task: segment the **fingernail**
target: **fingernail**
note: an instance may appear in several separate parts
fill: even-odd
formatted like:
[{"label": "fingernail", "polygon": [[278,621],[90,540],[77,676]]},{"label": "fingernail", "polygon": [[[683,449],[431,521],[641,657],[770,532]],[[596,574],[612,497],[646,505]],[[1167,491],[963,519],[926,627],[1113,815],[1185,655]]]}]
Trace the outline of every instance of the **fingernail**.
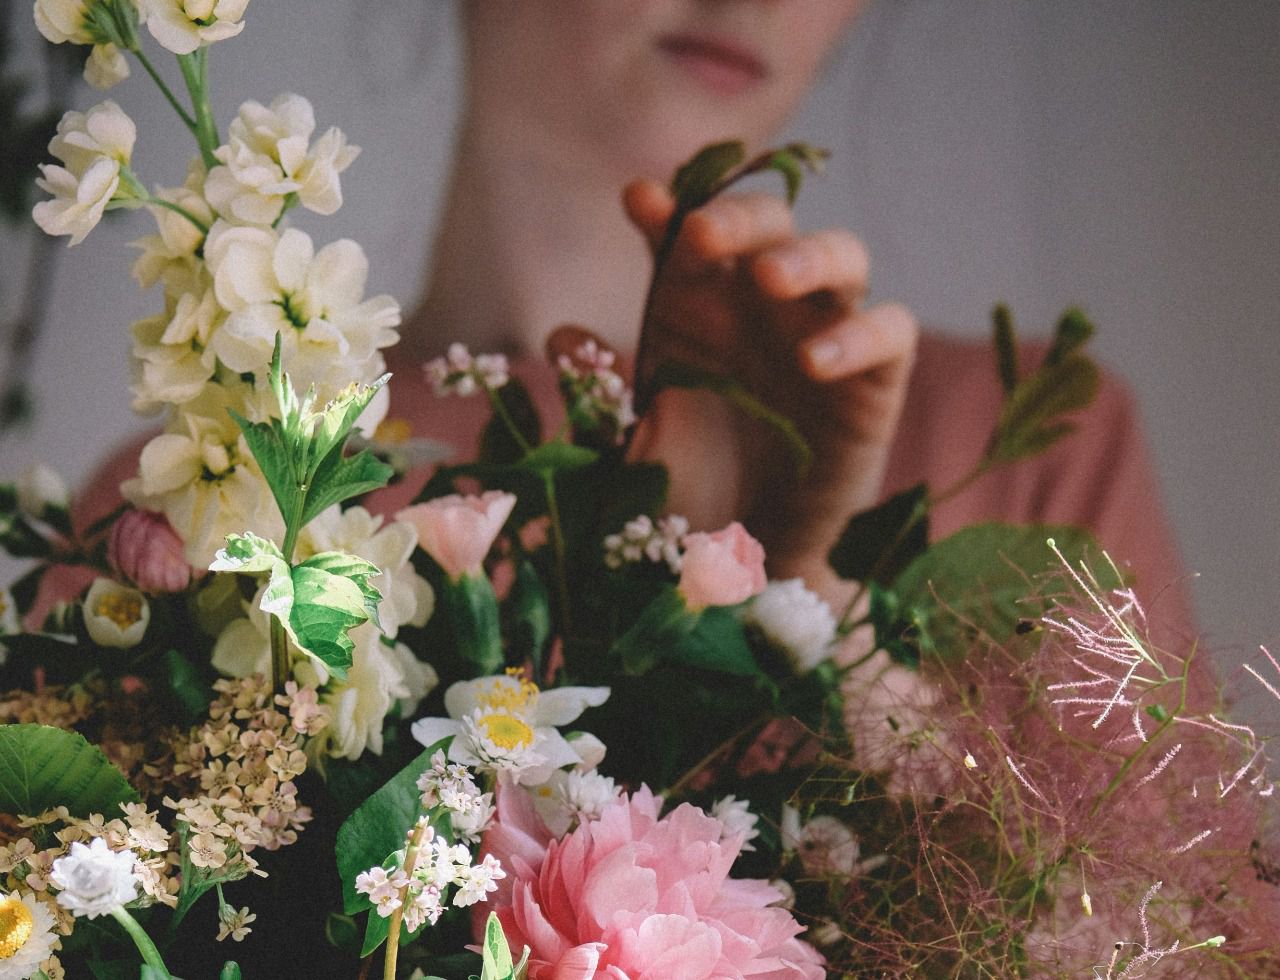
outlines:
[{"label": "fingernail", "polygon": [[841,345],[835,340],[828,339],[814,342],[807,345],[805,349],[811,364],[817,368],[826,368],[835,364],[841,356]]}]

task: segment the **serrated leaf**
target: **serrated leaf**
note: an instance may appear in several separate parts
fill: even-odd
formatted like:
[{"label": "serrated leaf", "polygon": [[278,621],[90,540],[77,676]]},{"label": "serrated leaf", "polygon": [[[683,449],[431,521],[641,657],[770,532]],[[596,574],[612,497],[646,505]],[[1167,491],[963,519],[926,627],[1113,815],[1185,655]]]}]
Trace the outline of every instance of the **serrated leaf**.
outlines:
[{"label": "serrated leaf", "polygon": [[[347,632],[368,620],[364,594],[358,585],[348,578],[331,574],[322,569],[300,564],[292,573],[292,601],[287,618],[281,617],[291,638],[298,648],[320,660],[337,679],[344,679],[351,664],[354,645]],[[278,615],[275,609],[268,609],[264,595],[263,609]]]},{"label": "serrated leaf", "polygon": [[385,374],[369,384],[360,386],[351,386],[330,402],[319,413],[304,421],[311,432],[315,459],[320,459],[341,446],[359,418],[380,389],[389,381],[391,374]]},{"label": "serrated leaf", "polygon": [[1081,348],[1091,339],[1095,332],[1095,327],[1081,309],[1071,307],[1062,316],[1056,328],[1052,345],[1043,362],[1045,367],[1051,367],[1061,362]]},{"label": "serrated leaf", "polygon": [[708,390],[720,395],[737,408],[750,416],[766,423],[782,437],[793,457],[798,472],[802,474],[808,470],[812,457],[812,452],[807,442],[793,422],[758,399],[739,381],[732,377],[715,374],[687,364],[668,362],[659,366],[653,375],[651,383],[652,395],[665,387],[673,387]]},{"label": "serrated leaf", "polygon": [[745,159],[745,147],[741,141],[727,141],[706,146],[676,171],[671,184],[671,192],[676,199],[677,211],[689,211],[701,206],[709,200],[720,182]]},{"label": "serrated leaf", "polygon": [[841,578],[887,585],[894,581],[904,568],[925,550],[928,540],[928,517],[921,513],[928,495],[928,485],[921,483],[892,497],[873,508],[855,515],[828,554],[828,563]]},{"label": "serrated leaf", "polygon": [[251,422],[230,408],[229,413],[241,432],[252,455],[257,463],[282,515],[293,513],[293,502],[298,492],[297,481],[291,461],[289,447],[280,421],[275,419],[268,422]]},{"label": "serrated leaf", "polygon": [[0,813],[35,815],[59,805],[66,806],[73,816],[84,818],[93,813],[99,813],[110,819],[118,815],[120,803],[139,801],[139,796],[122,774],[96,746],[91,745],[79,734],[48,726],[29,724],[0,725]]},{"label": "serrated leaf", "polygon": [[369,619],[381,628],[377,613],[378,605],[383,597],[377,588],[370,584],[370,579],[381,574],[377,566],[367,560],[342,552],[323,552],[312,556],[298,565],[294,571],[296,590],[296,574],[298,568],[311,568],[351,580],[361,592],[364,602],[364,608]]},{"label": "serrated leaf", "polygon": [[1041,617],[1051,603],[1039,581],[1060,564],[1046,542],[1053,537],[1064,557],[1073,563],[1088,555],[1102,553],[1088,533],[1071,526],[1045,525],[1016,526],[992,523],[970,526],[934,545],[903,572],[892,586],[903,620],[918,629],[921,652],[948,659],[963,658],[969,651],[977,630],[999,643],[1011,638],[1020,619]]},{"label": "serrated leaf", "polygon": [[1017,368],[1017,345],[1011,312],[1005,304],[999,304],[993,309],[994,339],[998,375],[1006,395],[1013,392],[1018,383]]},{"label": "serrated leaf", "polygon": [[249,532],[239,535],[228,535],[226,546],[218,551],[209,570],[216,572],[231,572],[252,574],[268,572],[274,576],[282,570],[287,571],[287,565],[279,548],[272,541]]},{"label": "serrated leaf", "polygon": [[599,453],[595,450],[558,440],[554,440],[534,448],[520,459],[518,468],[545,474],[581,469],[595,463],[599,458]]},{"label": "serrated leaf", "polygon": [[384,487],[394,475],[394,469],[367,450],[363,450],[351,456],[344,456],[340,445],[321,461],[312,478],[302,517],[302,527],[330,506]]}]

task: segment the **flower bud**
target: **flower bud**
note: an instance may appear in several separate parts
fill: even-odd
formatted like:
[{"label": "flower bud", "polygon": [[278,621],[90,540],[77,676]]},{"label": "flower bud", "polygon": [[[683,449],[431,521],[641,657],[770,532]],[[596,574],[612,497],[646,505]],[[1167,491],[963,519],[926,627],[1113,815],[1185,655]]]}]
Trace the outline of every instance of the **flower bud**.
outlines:
[{"label": "flower bud", "polygon": [[188,586],[192,573],[184,552],[184,543],[163,514],[142,510],[128,510],[113,525],[108,544],[108,560],[112,568],[146,593],[159,594],[182,591]]},{"label": "flower bud", "polygon": [[36,520],[43,520],[46,508],[51,507],[61,510],[67,509],[69,499],[66,485],[57,473],[42,464],[34,464],[26,469],[19,478],[15,487],[18,508],[22,513]]},{"label": "flower bud", "polygon": [[85,625],[90,638],[101,647],[130,648],[136,646],[144,636],[148,625],[150,612],[146,598],[141,592],[100,576],[95,580],[85,597],[83,608]]},{"label": "flower bud", "polygon": [[700,532],[687,535],[684,540],[685,549],[678,589],[689,608],[695,610],[710,606],[736,605],[761,592],[766,584],[763,547],[736,521],[721,530],[709,534]]}]

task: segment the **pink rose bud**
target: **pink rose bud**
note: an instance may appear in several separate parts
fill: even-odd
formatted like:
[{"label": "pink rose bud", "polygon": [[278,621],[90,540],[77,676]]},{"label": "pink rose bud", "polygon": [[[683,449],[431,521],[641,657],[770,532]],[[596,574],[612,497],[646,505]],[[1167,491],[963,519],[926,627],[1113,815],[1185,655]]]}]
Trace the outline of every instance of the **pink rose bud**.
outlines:
[{"label": "pink rose bud", "polygon": [[187,588],[192,576],[192,570],[185,557],[183,541],[163,514],[144,510],[128,510],[113,524],[108,544],[108,562],[115,571],[135,584],[141,591],[154,594],[178,592]]},{"label": "pink rose bud", "polygon": [[455,581],[464,575],[483,575],[483,561],[513,509],[516,499],[514,495],[498,491],[490,491],[478,496],[450,495],[406,508],[396,515],[396,519],[409,523],[416,529],[420,546],[441,566],[450,579]]},{"label": "pink rose bud", "polygon": [[709,606],[737,605],[765,589],[764,548],[736,521],[722,530],[710,533],[699,532],[686,535],[683,542],[685,549],[678,589],[690,609],[696,610]]}]

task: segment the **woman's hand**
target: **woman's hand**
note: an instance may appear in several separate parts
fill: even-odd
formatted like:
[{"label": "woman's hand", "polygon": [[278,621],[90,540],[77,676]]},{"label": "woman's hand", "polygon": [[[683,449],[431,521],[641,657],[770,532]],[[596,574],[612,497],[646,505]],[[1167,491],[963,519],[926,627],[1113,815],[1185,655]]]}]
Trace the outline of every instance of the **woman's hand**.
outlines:
[{"label": "woman's hand", "polygon": [[[797,235],[790,208],[779,198],[760,193],[722,196],[687,216],[657,285],[650,308],[642,363],[635,367],[640,380],[666,361],[675,361],[738,379],[756,396],[795,423],[813,450],[813,464],[802,480],[784,444],[764,426],[709,392],[665,388],[642,420],[633,443],[633,456],[666,462],[673,476],[668,506],[698,527],[716,527],[738,517],[764,542],[774,577],[803,575],[812,587],[829,592],[834,580],[824,557],[851,515],[876,503],[904,399],[919,332],[912,314],[896,303],[864,307],[868,265],[866,250],[854,236],[842,229]],[[676,204],[668,191],[653,181],[637,181],[626,187],[624,202],[630,218],[656,248]]]}]

